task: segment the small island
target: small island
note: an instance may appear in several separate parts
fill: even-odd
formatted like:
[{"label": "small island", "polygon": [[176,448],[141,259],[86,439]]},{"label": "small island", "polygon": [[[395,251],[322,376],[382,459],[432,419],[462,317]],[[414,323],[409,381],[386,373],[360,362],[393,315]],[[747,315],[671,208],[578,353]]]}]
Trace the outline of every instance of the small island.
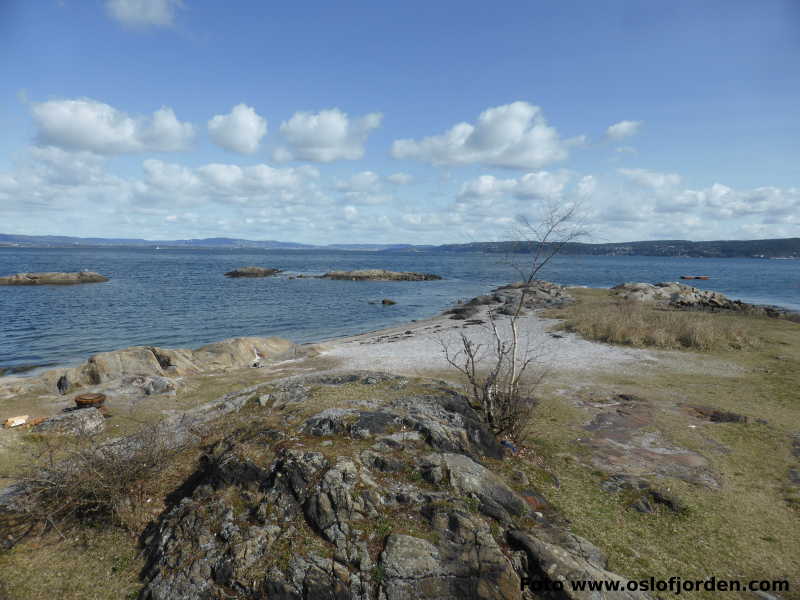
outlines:
[{"label": "small island", "polygon": [[279,269],[269,268],[254,266],[246,266],[224,273],[225,277],[234,278],[251,278],[272,276],[283,271]]},{"label": "small island", "polygon": [[109,278],[95,272],[89,271],[82,271],[80,272],[56,272],[22,273],[0,277],[0,285],[71,285],[76,284],[108,282]]},{"label": "small island", "polygon": [[361,269],[363,270],[343,271],[332,271],[324,274],[319,278],[335,280],[372,281],[422,281],[441,280],[442,277],[434,274],[410,272],[398,272],[381,269]]}]

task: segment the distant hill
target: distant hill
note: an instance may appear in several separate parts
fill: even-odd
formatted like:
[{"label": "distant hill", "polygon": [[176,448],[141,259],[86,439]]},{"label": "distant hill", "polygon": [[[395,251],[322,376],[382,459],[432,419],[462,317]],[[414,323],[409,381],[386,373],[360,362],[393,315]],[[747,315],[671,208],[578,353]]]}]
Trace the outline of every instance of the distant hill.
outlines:
[{"label": "distant hill", "polygon": [[[531,250],[531,243],[518,241],[492,242],[476,242],[464,244],[426,245],[396,244],[343,244],[315,245],[269,240],[258,241],[223,237],[159,241],[124,238],[84,238],[64,236],[33,236],[0,234],[0,246],[31,247],[111,247],[116,246],[141,247],[236,248],[279,249],[328,249],[358,251],[403,252],[442,252],[525,253]],[[697,242],[682,240],[639,241],[619,243],[568,243],[560,250],[561,255],[705,257],[800,258],[800,238],[779,239],[710,241]]]},{"label": "distant hill", "polygon": [[70,247],[101,246],[168,247],[240,248],[289,249],[305,249],[317,247],[312,245],[289,242],[283,242],[271,240],[257,241],[234,238],[217,237],[213,238],[175,240],[154,240],[119,238],[85,238],[62,236],[33,236],[0,234],[0,246]]},{"label": "distant hill", "polygon": [[[800,238],[787,238],[783,239],[708,241],[697,242],[682,240],[641,241],[618,243],[567,243],[559,252],[563,255],[634,256],[708,257],[727,258],[734,257],[773,258],[800,258]],[[438,246],[436,250],[450,252],[521,253],[530,252],[532,245],[528,242],[476,242],[465,244],[451,244]]]}]

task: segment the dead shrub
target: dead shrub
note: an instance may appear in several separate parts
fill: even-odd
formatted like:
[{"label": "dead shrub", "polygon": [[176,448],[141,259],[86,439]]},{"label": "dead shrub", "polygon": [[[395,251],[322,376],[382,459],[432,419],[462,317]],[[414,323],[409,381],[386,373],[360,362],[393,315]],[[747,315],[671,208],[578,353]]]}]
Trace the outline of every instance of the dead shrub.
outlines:
[{"label": "dead shrub", "polygon": [[39,438],[39,450],[15,475],[17,491],[12,508],[5,521],[14,524],[14,531],[5,533],[18,540],[28,534],[39,533],[72,525],[116,525],[137,534],[152,517],[152,501],[159,488],[159,478],[172,464],[176,456],[187,449],[189,436],[183,436],[184,442],[159,425],[147,425],[138,433],[113,443],[86,435],[73,437],[44,435]]},{"label": "dead shrub", "polygon": [[500,332],[494,313],[489,313],[489,328],[492,333],[492,344],[487,348],[461,333],[459,348],[455,351],[446,344],[442,343],[443,353],[447,362],[463,376],[465,392],[472,408],[478,412],[493,434],[519,442],[524,441],[533,423],[535,409],[538,403],[534,392],[546,374],[540,369],[534,373],[535,360],[528,347],[519,343],[516,329],[517,323],[513,316],[509,321],[514,336],[507,336]]}]

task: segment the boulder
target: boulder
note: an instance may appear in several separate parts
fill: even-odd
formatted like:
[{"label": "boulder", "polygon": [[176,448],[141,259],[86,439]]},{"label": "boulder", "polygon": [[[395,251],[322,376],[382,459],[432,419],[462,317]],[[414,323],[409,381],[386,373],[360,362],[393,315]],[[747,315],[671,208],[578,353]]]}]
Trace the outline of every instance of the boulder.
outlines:
[{"label": "boulder", "polygon": [[333,271],[326,273],[320,277],[325,279],[340,280],[367,281],[425,281],[438,280],[443,279],[439,276],[434,274],[410,272],[398,272],[381,269],[361,269],[363,270],[343,271]]},{"label": "boulder", "polygon": [[22,273],[0,277],[0,285],[60,285],[106,282],[110,279],[96,272],[88,271],[82,271],[80,272],[54,272]]},{"label": "boulder", "polygon": [[282,272],[280,269],[257,267],[259,266],[248,266],[235,269],[224,274],[225,277],[234,278],[250,278],[271,276],[276,274]]},{"label": "boulder", "polygon": [[97,408],[92,407],[78,410],[73,410],[52,417],[35,426],[33,430],[37,432],[62,434],[69,435],[91,435],[102,432],[105,427],[105,419],[103,415]]}]

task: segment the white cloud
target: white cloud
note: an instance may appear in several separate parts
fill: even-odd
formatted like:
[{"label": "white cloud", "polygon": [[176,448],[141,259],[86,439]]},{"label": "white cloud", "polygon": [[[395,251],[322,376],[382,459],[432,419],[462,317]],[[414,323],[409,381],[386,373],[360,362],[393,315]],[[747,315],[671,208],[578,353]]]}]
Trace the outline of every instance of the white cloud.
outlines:
[{"label": "white cloud", "polygon": [[356,174],[346,181],[341,181],[337,183],[337,189],[344,191],[355,192],[371,192],[380,189],[380,176],[371,171],[365,171]]},{"label": "white cloud", "polygon": [[182,7],[182,0],[107,0],[106,7],[109,16],[125,25],[135,27],[158,26],[168,26],[173,23],[176,9]]},{"label": "white cloud", "polygon": [[402,172],[398,172],[390,175],[386,177],[387,181],[394,184],[399,185],[407,185],[413,182],[413,177],[410,175]]},{"label": "white cloud", "polygon": [[642,121],[636,121],[624,120],[608,127],[606,131],[606,137],[612,140],[619,140],[630,137],[636,134],[643,123]]},{"label": "white cloud", "polygon": [[392,148],[392,155],[399,159],[414,159],[438,165],[455,165],[474,164],[525,169],[536,168],[568,158],[568,147],[585,142],[583,136],[564,141],[555,129],[547,124],[540,108],[525,102],[520,101],[488,109],[480,114],[475,125],[461,122],[444,133],[419,140],[403,139],[395,141]]},{"label": "white cloud", "polygon": [[343,213],[346,219],[349,221],[355,220],[358,217],[359,213],[358,209],[354,206],[348,205],[343,208]]},{"label": "white cloud", "polygon": [[636,184],[654,189],[659,190],[676,186],[680,184],[681,178],[678,174],[670,173],[662,173],[641,169],[618,169],[618,172],[625,176]]},{"label": "white cloud", "polygon": [[343,200],[350,204],[371,205],[384,204],[394,199],[392,195],[383,193],[383,189],[382,178],[377,174],[371,171],[364,171],[354,175],[346,181],[337,181],[335,187],[342,195]]},{"label": "white cloud", "polygon": [[208,129],[212,141],[224,149],[243,154],[251,154],[257,151],[261,140],[267,132],[267,120],[257,114],[253,108],[242,103],[237,105],[226,115],[215,115],[208,123]]},{"label": "white cloud", "polygon": [[195,167],[152,158],[143,161],[140,175],[121,177],[107,171],[112,160],[88,151],[70,151],[56,146],[36,146],[20,157],[14,170],[0,174],[0,221],[19,233],[48,233],[165,238],[228,235],[253,239],[270,238],[318,243],[352,241],[401,241],[432,243],[447,241],[506,239],[514,234],[520,216],[536,224],[539,209],[583,200],[582,218],[598,241],[668,238],[709,239],[800,235],[800,188],[761,187],[742,189],[717,183],[693,190],[677,184],[654,189],[651,185],[625,184],[592,175],[581,176],[565,171],[534,171],[514,177],[480,176],[464,182],[460,187],[454,182],[439,185],[450,191],[449,198],[424,187],[410,198],[394,198],[386,192],[388,178],[371,171],[361,171],[341,180],[324,180],[312,166],[213,163]]},{"label": "white cloud", "polygon": [[553,173],[546,171],[539,171],[525,174],[518,178],[500,179],[491,175],[484,175],[464,183],[459,194],[459,199],[511,195],[519,199],[535,199],[556,200],[561,198],[570,177],[566,172]]},{"label": "white cloud", "polygon": [[56,100],[32,104],[32,114],[38,130],[37,138],[41,144],[59,146],[67,149],[88,151],[100,154],[115,154],[150,151],[177,151],[187,149],[194,135],[193,125],[179,121],[170,107],[163,107],[153,113],[152,117],[133,117],[109,105],[90,99]]},{"label": "white cloud", "polygon": [[515,179],[500,179],[491,175],[483,175],[462,184],[459,198],[474,198],[490,196],[497,196],[510,193],[515,189],[517,182]]},{"label": "white cloud", "polygon": [[595,177],[591,175],[583,176],[577,185],[577,193],[579,198],[584,199],[591,197],[594,193],[597,187],[597,181]]},{"label": "white cloud", "polygon": [[370,132],[380,126],[382,119],[382,113],[372,113],[351,120],[348,115],[337,108],[332,108],[315,113],[297,112],[288,121],[281,123],[280,130],[288,146],[277,148],[273,158],[280,161],[297,160],[305,160],[317,162],[331,162],[337,160],[356,160],[363,157],[365,144]]}]

